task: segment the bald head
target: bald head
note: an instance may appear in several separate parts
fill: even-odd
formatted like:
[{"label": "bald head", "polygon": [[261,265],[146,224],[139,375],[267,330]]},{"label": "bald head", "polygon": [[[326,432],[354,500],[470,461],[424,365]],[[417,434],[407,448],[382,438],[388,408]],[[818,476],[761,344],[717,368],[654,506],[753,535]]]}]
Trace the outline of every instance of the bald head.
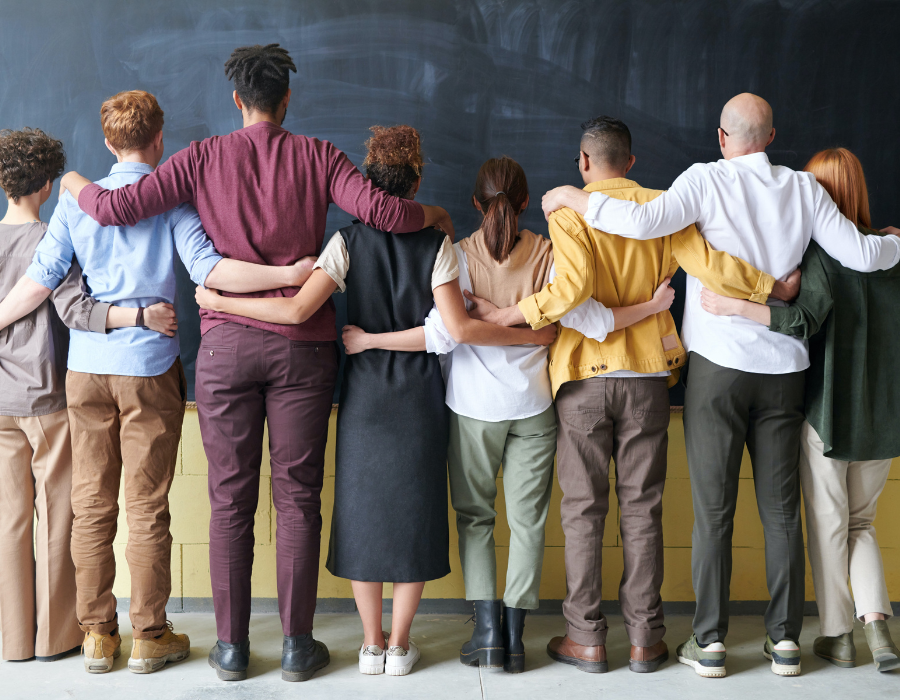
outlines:
[{"label": "bald head", "polygon": [[773,119],[771,107],[766,100],[750,93],[743,93],[734,97],[726,103],[722,111],[720,121],[721,128],[727,133],[728,137],[748,151],[762,151],[768,145],[772,133]]}]

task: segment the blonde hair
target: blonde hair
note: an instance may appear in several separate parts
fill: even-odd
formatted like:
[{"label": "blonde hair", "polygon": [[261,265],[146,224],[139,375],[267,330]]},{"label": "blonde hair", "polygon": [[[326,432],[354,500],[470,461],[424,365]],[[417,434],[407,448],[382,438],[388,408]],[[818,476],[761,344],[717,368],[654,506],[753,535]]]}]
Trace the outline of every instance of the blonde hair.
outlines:
[{"label": "blonde hair", "polygon": [[859,227],[871,228],[871,221],[867,188],[862,166],[858,158],[846,148],[831,148],[816,153],[805,166],[804,170],[815,175],[817,180],[829,194],[844,216]]},{"label": "blonde hair", "polygon": [[102,129],[106,138],[115,150],[122,152],[138,151],[148,147],[158,133],[162,130],[164,113],[153,95],[143,90],[135,90],[117,93],[102,104],[100,112]]}]

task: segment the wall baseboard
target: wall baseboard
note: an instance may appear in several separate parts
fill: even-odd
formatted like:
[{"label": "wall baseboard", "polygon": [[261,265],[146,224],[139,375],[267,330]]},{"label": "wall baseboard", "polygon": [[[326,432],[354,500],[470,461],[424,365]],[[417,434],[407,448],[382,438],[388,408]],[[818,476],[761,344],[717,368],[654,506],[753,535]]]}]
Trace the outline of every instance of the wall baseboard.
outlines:
[{"label": "wall baseboard", "polygon": [[[443,614],[464,615],[473,613],[472,603],[461,599],[422,599],[419,608],[419,614]],[[210,613],[214,612],[212,598],[185,597],[170,599],[165,609],[170,613]],[[345,613],[352,613],[356,611],[355,603],[352,598],[321,598],[317,600],[316,614]],[[729,607],[731,615],[759,616],[764,614],[768,605],[768,601],[731,601]],[[695,610],[695,601],[665,601],[663,606],[666,615],[693,615]],[[255,613],[278,613],[277,598],[251,598],[251,611]],[[547,614],[558,615],[562,613],[562,600],[542,600],[538,609],[530,614]],[[613,600],[602,603],[604,613],[612,615],[622,614],[619,601]],[[804,616],[818,616],[816,601],[805,601]],[[120,598],[117,605],[118,612],[127,613],[130,599]],[[891,602],[894,615],[900,615],[900,602]],[[392,600],[384,600],[384,611],[389,614],[392,609]]]}]

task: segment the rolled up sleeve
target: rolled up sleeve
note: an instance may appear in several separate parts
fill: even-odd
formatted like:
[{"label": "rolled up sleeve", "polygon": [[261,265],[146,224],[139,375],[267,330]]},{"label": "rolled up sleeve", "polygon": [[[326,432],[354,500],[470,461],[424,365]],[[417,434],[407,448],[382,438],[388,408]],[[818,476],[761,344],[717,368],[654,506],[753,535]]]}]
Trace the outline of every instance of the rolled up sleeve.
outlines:
[{"label": "rolled up sleeve", "polygon": [[458,344],[449,332],[444,324],[439,312],[435,306],[431,311],[425,320],[424,327],[426,343],[426,352],[440,355],[450,353],[456,348]]},{"label": "rolled up sleeve", "polygon": [[206,233],[199,216],[193,206],[186,204],[181,204],[172,214],[172,228],[174,241],[178,252],[192,280],[196,284],[205,286],[205,282],[211,271],[223,258],[217,251]]}]

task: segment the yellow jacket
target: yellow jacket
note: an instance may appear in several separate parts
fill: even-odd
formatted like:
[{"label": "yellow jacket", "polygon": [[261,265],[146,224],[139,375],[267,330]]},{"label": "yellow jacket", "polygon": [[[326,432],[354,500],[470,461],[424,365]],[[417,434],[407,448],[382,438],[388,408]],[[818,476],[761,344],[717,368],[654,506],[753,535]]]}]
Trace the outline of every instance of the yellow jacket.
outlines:
[{"label": "yellow jacket", "polygon": [[[672,235],[644,241],[639,241],[608,234],[589,227],[584,218],[568,207],[550,215],[549,224],[557,276],[539,292],[520,301],[518,306],[534,330],[557,321],[591,296],[609,308],[629,306],[649,301],[660,283],[681,267],[711,290],[720,294],[765,304],[775,279],[740,259],[713,249],[702,237],[694,224]],[[629,327],[609,333],[602,343],[585,337],[575,330],[563,327],[550,350],[550,375],[554,397],[562,383],[622,370],[650,373],[670,370],[669,387],[677,382],[678,370],[685,362],[685,353],[670,311],[650,316]],[[611,197],[645,203],[660,195],[662,191],[646,189],[625,178],[616,178],[588,184],[584,189],[589,192],[602,191]]]}]

